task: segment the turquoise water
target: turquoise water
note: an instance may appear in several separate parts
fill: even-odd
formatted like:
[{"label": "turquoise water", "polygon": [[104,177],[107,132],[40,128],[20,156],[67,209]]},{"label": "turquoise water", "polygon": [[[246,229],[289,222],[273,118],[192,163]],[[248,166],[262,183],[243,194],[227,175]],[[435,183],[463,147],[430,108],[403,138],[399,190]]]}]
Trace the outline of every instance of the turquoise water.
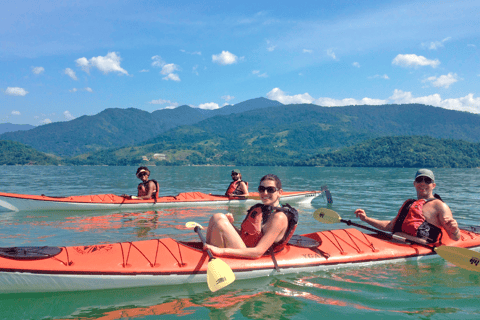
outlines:
[{"label": "turquoise water", "polygon": [[[423,262],[391,263],[366,267],[342,268],[326,272],[306,273],[245,281],[237,281],[219,292],[211,293],[205,284],[85,292],[25,294],[0,294],[0,319],[167,319],[171,318],[194,319],[305,319],[339,317],[345,318],[392,319],[476,319],[480,317],[479,296],[480,274],[459,269],[439,258]],[[247,207],[217,207],[175,208],[143,212],[18,212],[0,211],[0,246],[41,245],[66,246],[141,240],[168,236],[182,240],[197,240],[196,236],[182,228],[185,222],[193,220],[206,225],[210,216],[216,212],[232,212],[237,221],[241,221]],[[274,173],[281,177],[285,191],[304,190],[318,190],[323,185],[328,185],[334,201],[332,208],[344,218],[358,222],[352,212],[359,207],[366,209],[371,216],[384,219],[392,218],[405,199],[416,196],[412,185],[415,169],[366,168],[240,167],[244,179],[254,188],[263,174]],[[69,195],[102,193],[135,194],[138,181],[135,177],[136,167],[59,167],[1,166],[0,171],[0,191],[26,194]],[[434,169],[437,180],[437,191],[451,208],[460,225],[480,225],[478,217],[480,182],[480,169]],[[229,184],[231,167],[151,167],[152,177],[161,183],[161,194],[169,195],[187,191],[200,191],[208,193],[223,193]],[[311,206],[297,207],[301,215],[298,233],[306,233],[335,228],[345,228],[345,224],[323,225],[312,218],[312,213],[317,207],[326,207],[326,199],[321,197],[314,200]]]}]

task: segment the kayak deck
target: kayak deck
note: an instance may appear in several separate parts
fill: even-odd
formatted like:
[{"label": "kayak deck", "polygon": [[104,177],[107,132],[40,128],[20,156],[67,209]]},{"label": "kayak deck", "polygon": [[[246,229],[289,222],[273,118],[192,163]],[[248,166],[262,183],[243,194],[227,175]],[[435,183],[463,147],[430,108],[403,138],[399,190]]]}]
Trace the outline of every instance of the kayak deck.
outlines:
[{"label": "kayak deck", "polygon": [[[200,242],[181,242],[168,238],[151,240],[82,246],[66,247],[46,258],[34,259],[17,259],[0,254],[0,292],[22,292],[67,291],[106,289],[163,285],[175,285],[198,282],[206,282],[206,275],[208,256],[202,251]],[[290,273],[319,271],[342,267],[418,259],[436,256],[430,249],[421,246],[389,241],[376,234],[366,234],[356,229],[340,229],[307,234],[302,236],[318,241],[320,245],[312,249],[289,245],[281,252],[275,255],[281,273]],[[242,259],[222,257],[235,273],[237,279],[247,279],[274,275],[277,273],[270,255],[266,255],[258,259]],[[480,235],[472,232],[461,230],[461,241],[448,241],[444,244],[467,248],[480,248]]]},{"label": "kayak deck", "polygon": [[[154,199],[145,200],[131,199],[112,194],[82,195],[76,196],[58,197],[42,195],[28,195],[0,192],[0,205],[7,209],[14,211],[47,210],[107,210],[151,209],[163,207],[182,206],[211,205],[229,205],[254,204],[260,201],[259,193],[252,193],[247,197],[230,197],[222,195],[217,195],[207,194],[200,192],[190,192],[180,193],[175,196],[165,196]],[[322,190],[316,191],[284,192],[282,198],[286,202],[304,204],[309,204],[316,197],[323,193],[327,193],[327,200],[331,202],[331,196],[326,187],[322,187]]]}]

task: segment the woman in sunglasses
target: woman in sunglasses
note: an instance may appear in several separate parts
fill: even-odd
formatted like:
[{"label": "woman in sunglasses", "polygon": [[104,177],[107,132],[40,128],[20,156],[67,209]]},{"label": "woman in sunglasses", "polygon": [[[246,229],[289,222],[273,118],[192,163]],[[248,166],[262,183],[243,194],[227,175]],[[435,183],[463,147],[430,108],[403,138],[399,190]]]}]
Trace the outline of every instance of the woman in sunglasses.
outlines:
[{"label": "woman in sunglasses", "polygon": [[355,212],[356,216],[361,220],[381,230],[393,232],[408,238],[412,236],[417,238],[409,238],[418,242],[418,238],[422,239],[427,243],[433,243],[439,241],[442,235],[442,229],[444,229],[452,240],[458,241],[460,238],[460,232],[457,221],[453,217],[451,210],[441,199],[437,194],[433,195],[433,191],[436,186],[433,171],[426,169],[421,169],[416,172],[414,183],[413,184],[417,193],[417,199],[409,199],[404,202],[397,215],[393,220],[378,220],[367,216],[363,209],[357,209]]},{"label": "woman in sunglasses", "polygon": [[158,195],[159,185],[157,181],[153,179],[149,180],[150,172],[148,168],[144,166],[142,166],[137,169],[136,176],[142,181],[137,187],[138,192],[136,196],[123,195],[124,197],[132,199],[156,199]]},{"label": "woman in sunglasses", "polygon": [[234,220],[233,215],[229,213],[225,214],[221,213],[214,214],[210,219],[207,232],[207,245],[204,247],[210,249],[215,256],[222,256],[241,257],[254,259],[263,256],[270,248],[275,252],[281,251],[293,234],[298,220],[298,214],[296,210],[288,205],[280,207],[280,199],[283,191],[280,179],[275,175],[269,174],[261,178],[258,189],[262,203],[254,206],[249,209],[246,217],[238,230],[233,224]]}]

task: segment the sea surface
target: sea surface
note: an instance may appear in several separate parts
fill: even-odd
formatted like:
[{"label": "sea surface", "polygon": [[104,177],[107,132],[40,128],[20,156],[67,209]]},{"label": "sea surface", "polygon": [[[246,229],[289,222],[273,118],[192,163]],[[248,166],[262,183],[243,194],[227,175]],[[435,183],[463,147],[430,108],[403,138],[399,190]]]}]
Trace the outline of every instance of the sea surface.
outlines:
[{"label": "sea surface", "polygon": [[[446,319],[480,319],[480,273],[462,270],[437,257],[423,262],[387,263],[373,266],[342,268],[321,272],[284,275],[253,280],[239,281],[215,293],[209,291],[206,284],[81,292],[23,294],[0,294],[0,319],[271,319]],[[232,212],[238,224],[248,207],[214,207],[173,208],[143,212],[11,212],[0,209],[0,246],[74,246],[169,237],[181,240],[197,240],[197,235],[183,228],[186,221],[195,221],[207,226],[209,217],[216,212]],[[355,208],[364,208],[373,218],[392,219],[405,199],[417,196],[412,183],[416,169],[388,168],[264,167],[238,167],[252,190],[257,188],[260,177],[268,173],[276,174],[282,179],[284,191],[317,190],[326,184],[333,195],[332,209],[338,212],[342,218],[361,223],[353,214]],[[61,196],[104,193],[135,194],[139,180],[135,177],[136,167],[80,166],[0,166],[0,192]],[[433,169],[437,180],[436,191],[451,208],[460,225],[478,227],[480,202],[480,169]],[[181,192],[198,191],[217,194],[224,193],[231,179],[229,174],[234,167],[151,167],[151,177],[160,181],[160,195],[174,195]],[[297,234],[314,232],[321,230],[346,228],[345,224],[322,224],[313,219],[312,214],[316,208],[328,206],[325,197],[318,197],[308,206],[296,206],[301,215]]]}]

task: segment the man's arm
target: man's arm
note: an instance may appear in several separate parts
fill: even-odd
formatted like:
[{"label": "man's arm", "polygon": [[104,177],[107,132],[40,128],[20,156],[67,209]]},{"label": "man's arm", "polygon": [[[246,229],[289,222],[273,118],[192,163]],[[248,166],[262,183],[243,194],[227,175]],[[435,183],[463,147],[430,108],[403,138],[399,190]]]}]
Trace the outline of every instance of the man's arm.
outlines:
[{"label": "man's arm", "polygon": [[435,204],[436,213],[443,228],[444,228],[451,239],[456,241],[460,240],[460,230],[457,222],[453,217],[453,215],[449,207],[445,203],[440,201],[435,201],[439,203]]},{"label": "man's arm", "polygon": [[368,217],[363,209],[358,209],[355,211],[355,215],[362,221],[366,222],[376,228],[384,231],[391,232],[393,231],[393,227],[396,219],[390,220],[392,221],[384,220],[380,220]]}]

